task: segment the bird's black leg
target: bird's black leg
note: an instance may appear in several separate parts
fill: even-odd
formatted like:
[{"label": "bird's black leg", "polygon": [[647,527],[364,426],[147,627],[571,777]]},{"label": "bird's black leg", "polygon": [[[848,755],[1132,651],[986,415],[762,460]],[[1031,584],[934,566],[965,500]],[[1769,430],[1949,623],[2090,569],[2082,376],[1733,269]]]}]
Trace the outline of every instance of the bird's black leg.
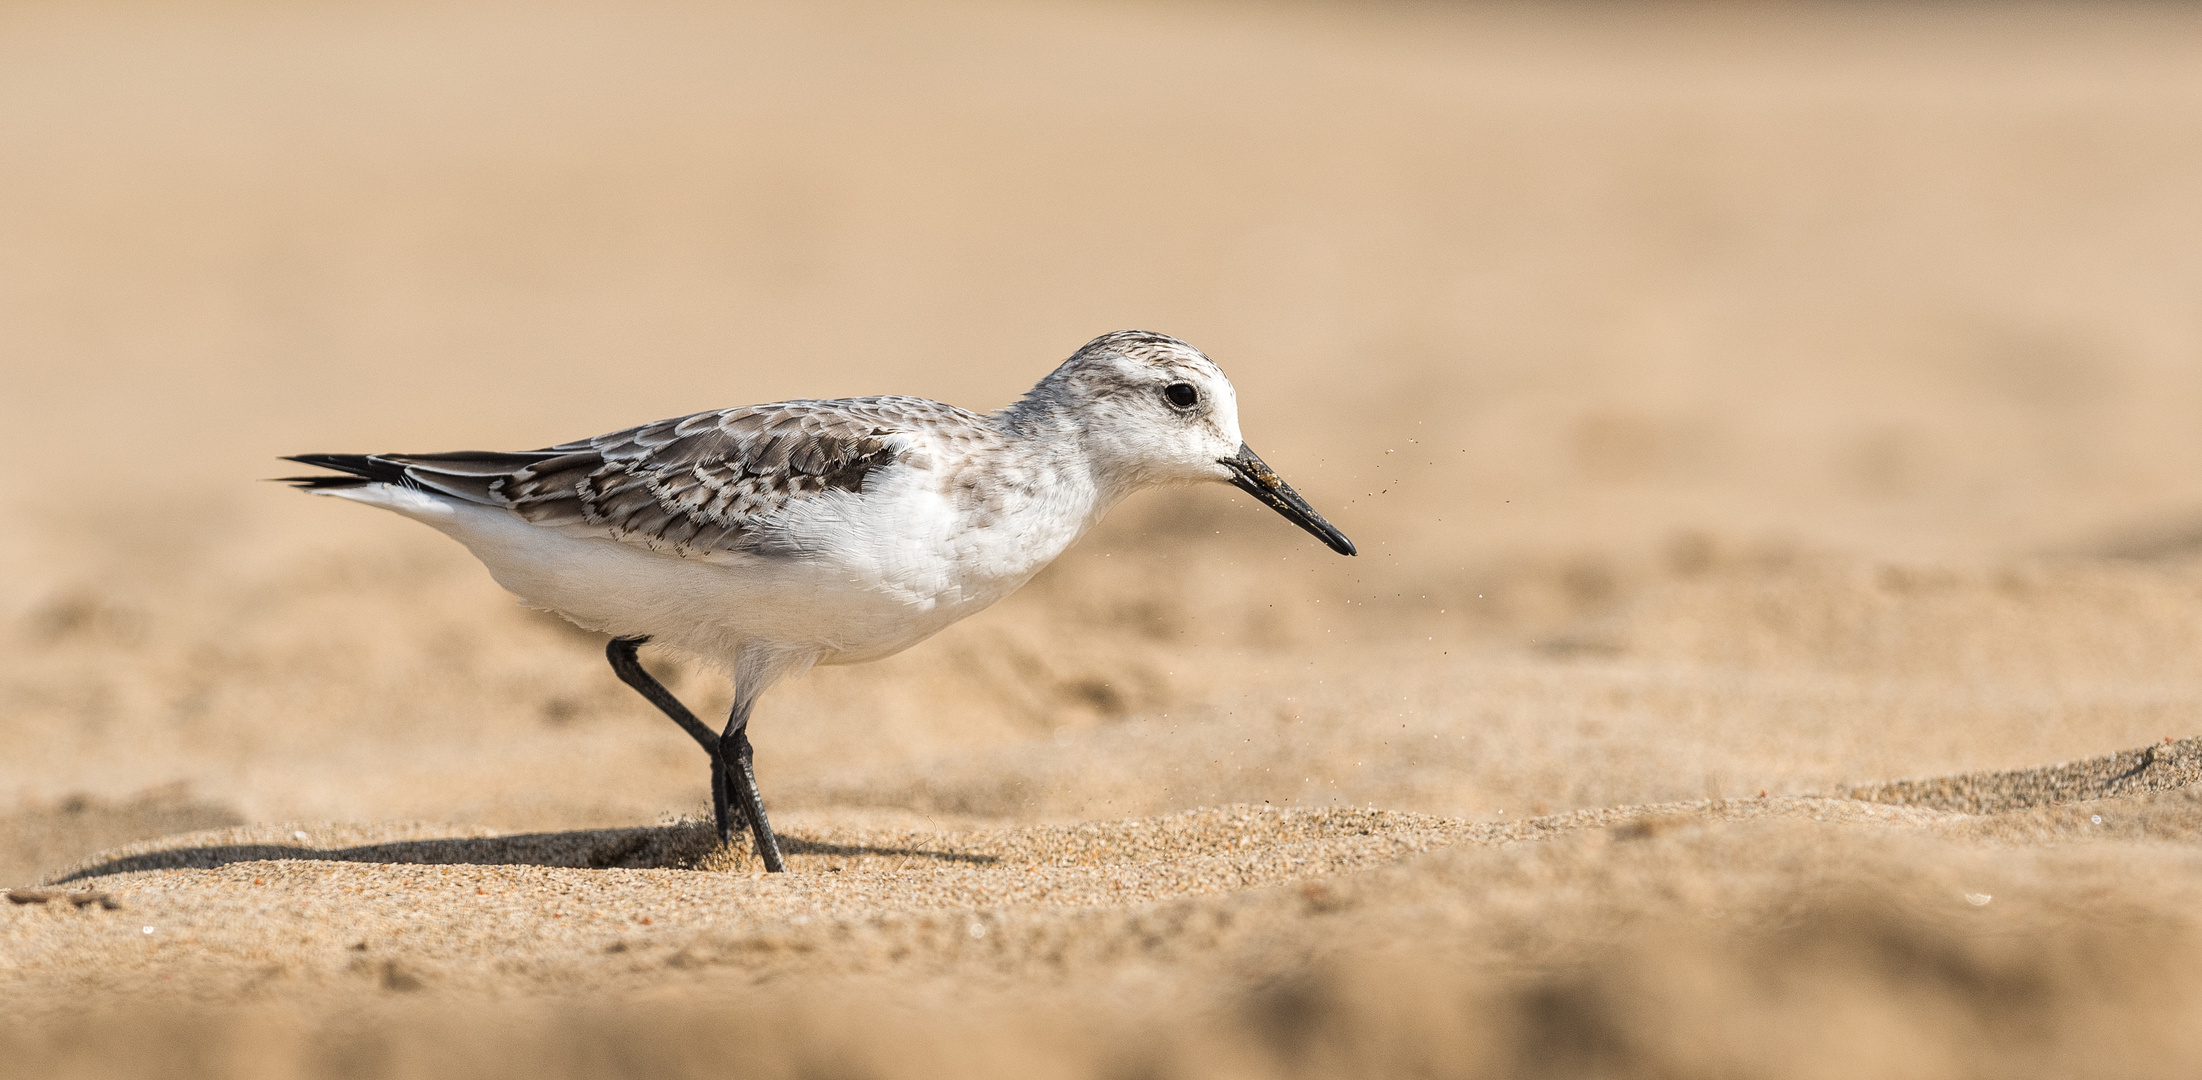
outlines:
[{"label": "bird's black leg", "polygon": [[620,679],[643,696],[689,733],[705,750],[711,761],[713,797],[717,835],[722,843],[731,842],[737,826],[736,807],[730,803],[727,764],[722,755],[722,736],[713,732],[668,690],[642,667],[637,656],[637,647],[648,641],[647,637],[613,638],[607,646],[607,657]]},{"label": "bird's black leg", "polygon": [[729,795],[746,818],[754,833],[757,852],[770,873],[784,872],[785,866],[775,835],[769,824],[754,773],[752,748],[746,734],[749,702],[737,700],[726,730],[719,741],[719,758],[724,764]]},{"label": "bird's black leg", "polygon": [[730,799],[727,768],[719,753],[713,752],[712,757],[712,796],[719,841],[723,844],[733,843],[736,828],[736,821]]}]

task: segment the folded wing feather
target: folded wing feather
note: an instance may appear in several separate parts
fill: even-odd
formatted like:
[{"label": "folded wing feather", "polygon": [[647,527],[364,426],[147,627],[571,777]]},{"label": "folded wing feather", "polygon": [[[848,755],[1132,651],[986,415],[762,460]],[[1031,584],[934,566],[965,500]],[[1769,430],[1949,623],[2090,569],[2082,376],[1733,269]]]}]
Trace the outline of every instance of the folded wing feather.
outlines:
[{"label": "folded wing feather", "polygon": [[[914,430],[975,439],[992,434],[984,417],[925,399],[890,397],[823,402],[796,401],[694,414],[535,451],[357,455],[301,455],[294,459],[333,468],[370,480],[405,483],[466,501],[509,508],[529,522],[548,527],[601,529],[608,537],[675,554],[717,551],[794,554],[801,549],[774,527],[789,506],[835,491],[860,492],[874,472],[904,462]],[[301,486],[328,486],[334,478],[299,478]]]}]

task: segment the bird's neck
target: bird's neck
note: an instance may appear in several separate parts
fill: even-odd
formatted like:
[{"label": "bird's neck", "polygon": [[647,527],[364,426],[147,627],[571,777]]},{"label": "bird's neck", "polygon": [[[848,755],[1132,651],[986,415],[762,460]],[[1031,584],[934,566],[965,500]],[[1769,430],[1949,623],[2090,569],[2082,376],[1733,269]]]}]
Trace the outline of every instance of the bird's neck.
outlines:
[{"label": "bird's neck", "polygon": [[1059,369],[1043,379],[1017,401],[991,416],[1003,434],[1013,439],[1062,442],[1076,442],[1079,429],[1064,384],[1063,372]]},{"label": "bird's neck", "polygon": [[1034,473],[1044,473],[1052,479],[1052,508],[1057,515],[1078,520],[1077,531],[1081,534],[1117,503],[1143,486],[1134,474],[1111,459],[1109,448],[1089,439],[1079,414],[1053,376],[1040,382],[1020,400],[991,417],[1006,440],[1005,451]]}]

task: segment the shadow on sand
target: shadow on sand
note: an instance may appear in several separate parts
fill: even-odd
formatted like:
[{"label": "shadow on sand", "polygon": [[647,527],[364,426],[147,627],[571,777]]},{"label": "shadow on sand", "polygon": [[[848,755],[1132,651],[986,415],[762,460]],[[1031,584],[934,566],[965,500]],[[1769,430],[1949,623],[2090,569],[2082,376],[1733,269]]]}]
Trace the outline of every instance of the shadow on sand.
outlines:
[{"label": "shadow on sand", "polygon": [[[279,843],[243,843],[180,847],[114,857],[71,871],[51,883],[62,884],[122,873],[164,869],[211,869],[243,861],[300,860],[395,864],[527,865],[564,868],[695,869],[716,863],[721,849],[711,826],[698,822],[668,826],[399,841],[326,849]],[[928,850],[819,843],[782,832],[780,842],[787,856],[860,858],[899,857],[978,865],[998,862],[997,856]]]}]

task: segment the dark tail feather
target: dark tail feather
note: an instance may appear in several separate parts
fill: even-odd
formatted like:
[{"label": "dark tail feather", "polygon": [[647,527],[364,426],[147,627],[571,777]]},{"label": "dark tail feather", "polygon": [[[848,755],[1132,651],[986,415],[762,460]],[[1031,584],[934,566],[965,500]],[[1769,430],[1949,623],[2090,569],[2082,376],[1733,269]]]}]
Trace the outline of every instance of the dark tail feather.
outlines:
[{"label": "dark tail feather", "polygon": [[355,487],[362,487],[374,482],[361,477],[320,475],[314,476],[265,478],[264,482],[274,482],[290,484],[295,488],[309,491],[325,489],[339,489]]},{"label": "dark tail feather", "polygon": [[329,469],[348,475],[321,475],[317,476],[273,478],[274,482],[288,483],[302,490],[314,490],[355,487],[377,482],[419,487],[406,474],[402,464],[370,455],[344,454],[300,454],[282,459]]}]

